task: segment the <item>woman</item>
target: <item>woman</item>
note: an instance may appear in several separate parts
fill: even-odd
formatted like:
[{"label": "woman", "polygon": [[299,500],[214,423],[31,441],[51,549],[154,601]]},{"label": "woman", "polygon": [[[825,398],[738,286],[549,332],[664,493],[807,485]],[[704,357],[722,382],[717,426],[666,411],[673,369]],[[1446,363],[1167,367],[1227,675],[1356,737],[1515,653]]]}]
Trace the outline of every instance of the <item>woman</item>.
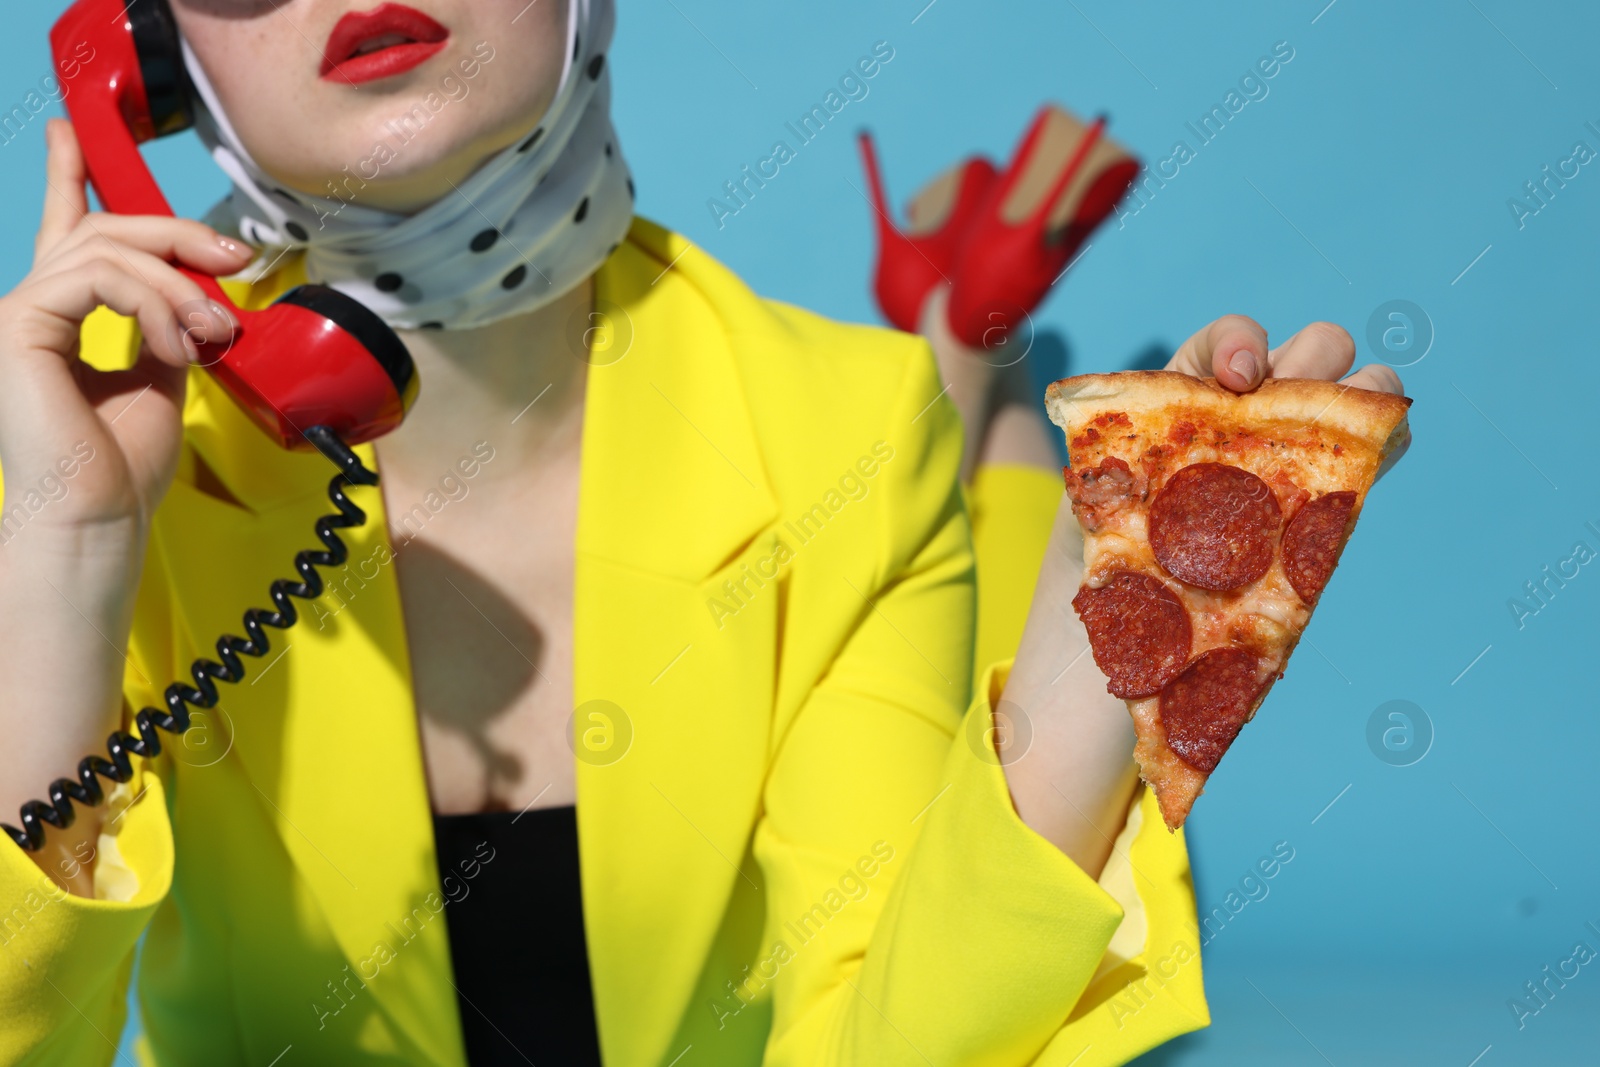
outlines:
[{"label": "woman", "polygon": [[[557,1062],[778,1064],[1115,1063],[1206,1021],[1185,855],[1137,787],[1128,717],[1090,660],[1070,600],[1081,564],[1071,512],[1060,510],[1019,653],[972,684],[972,549],[959,486],[961,428],[920,339],[826,320],[755,296],[698,249],[629,212],[631,187],[605,113],[609,4],[436,0],[350,22],[351,0],[174,0],[210,118],[200,128],[236,184],[225,237],[199,222],[86,215],[82,159],[70,127],[51,125],[48,193],[33,272],[0,302],[0,464],[15,487],[58,469],[68,491],[32,515],[0,552],[0,675],[10,692],[0,805],[13,812],[208,649],[309,541],[329,471],[321,457],[277,450],[192,363],[231,333],[218,314],[185,332],[170,323],[202,295],[170,262],[225,276],[258,262],[233,292],[254,308],[308,275],[358,294],[403,333],[423,388],[407,423],[361,456],[382,473],[381,489],[353,493],[372,521],[349,534],[351,566],[201,725],[36,853],[1,847],[0,1056],[8,1062],[110,1062],[136,942],[147,1055],[160,1063],[440,1063]],[[1349,337],[1316,325],[1271,351],[1258,325],[1230,316],[1187,341],[1172,366],[1248,390],[1266,374],[1336,377],[1352,364]],[[1033,734],[1025,756],[998,758],[994,709],[1004,701]],[[398,124],[410,138],[347,182]],[[1352,382],[1395,390],[1393,375],[1368,367]],[[438,88],[450,102],[420,119],[415,106]],[[275,263],[246,243],[291,249]]]}]

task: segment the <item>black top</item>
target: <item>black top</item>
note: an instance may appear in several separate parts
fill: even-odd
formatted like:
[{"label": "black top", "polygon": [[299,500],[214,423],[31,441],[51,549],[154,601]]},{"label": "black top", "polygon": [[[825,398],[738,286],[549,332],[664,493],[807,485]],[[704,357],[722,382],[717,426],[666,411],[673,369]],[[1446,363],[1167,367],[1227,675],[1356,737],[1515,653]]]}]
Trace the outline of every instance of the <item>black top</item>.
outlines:
[{"label": "black top", "polygon": [[600,1059],[583,925],[575,807],[434,816],[434,830],[450,945],[468,1061],[474,1067],[537,1064],[600,1065]]}]

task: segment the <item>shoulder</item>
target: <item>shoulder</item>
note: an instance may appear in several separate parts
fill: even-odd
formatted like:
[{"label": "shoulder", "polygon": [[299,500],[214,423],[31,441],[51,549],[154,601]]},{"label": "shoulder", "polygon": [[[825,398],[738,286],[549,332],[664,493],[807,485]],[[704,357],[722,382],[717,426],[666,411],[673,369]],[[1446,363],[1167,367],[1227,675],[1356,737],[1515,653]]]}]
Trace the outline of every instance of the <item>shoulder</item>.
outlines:
[{"label": "shoulder", "polygon": [[[660,299],[683,305],[682,317],[696,321],[698,338],[709,328],[721,334],[774,488],[780,497],[809,492],[818,481],[833,481],[865,456],[890,454],[913,457],[906,465],[936,480],[959,462],[960,429],[953,406],[944,398],[932,351],[923,337],[877,326],[842,322],[754,292],[733,271],[685,237],[638,218],[629,237],[630,251],[648,257]],[[705,355],[685,349],[683,358],[701,360]]]},{"label": "shoulder", "polygon": [[631,246],[661,268],[654,283],[672,276],[679,284],[666,292],[675,298],[699,300],[735,343],[735,355],[743,369],[753,375],[782,377],[836,368],[850,374],[902,376],[914,362],[933,360],[927,344],[920,336],[882,327],[834,320],[780,300],[758,295],[725,264],[689,239],[641,217],[636,217],[628,239]]}]

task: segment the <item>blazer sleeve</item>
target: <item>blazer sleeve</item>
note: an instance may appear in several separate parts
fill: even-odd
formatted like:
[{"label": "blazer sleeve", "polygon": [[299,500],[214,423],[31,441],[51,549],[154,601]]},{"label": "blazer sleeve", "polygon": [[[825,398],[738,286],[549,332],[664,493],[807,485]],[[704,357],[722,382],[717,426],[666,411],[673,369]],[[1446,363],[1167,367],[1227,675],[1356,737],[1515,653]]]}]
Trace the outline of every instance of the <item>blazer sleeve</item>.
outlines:
[{"label": "blazer sleeve", "polygon": [[1182,836],[1169,834],[1142,788],[1105,871],[1097,882],[1017,817],[993,743],[993,711],[1010,663],[988,669],[968,705],[973,602],[971,541],[957,481],[960,429],[952,405],[941,399],[930,359],[914,360],[890,425],[897,461],[886,469],[885,535],[859,621],[787,729],[767,783],[753,851],[764,877],[767,912],[763,942],[777,947],[766,973],[773,1011],[765,1062],[774,1065],[994,1064],[1116,1064],[1209,1021],[1202,991],[1193,895]]},{"label": "blazer sleeve", "polygon": [[[133,758],[134,777],[119,785],[101,779],[108,796],[102,831],[94,845],[62,863],[94,862],[94,899],[73,896],[60,889],[9,837],[0,842],[0,1064],[111,1064],[123,1029],[135,946],[172,884],[174,853],[162,756],[154,761]],[[159,561],[150,559],[143,572],[136,623],[129,646],[124,688],[124,730],[130,727],[128,709],[160,704],[159,684],[173,676],[162,617],[165,585]],[[84,357],[101,366],[125,365],[137,347],[137,336],[114,317],[97,310],[84,327]],[[72,772],[74,767],[40,768],[37,795],[42,797],[50,781]]]}]

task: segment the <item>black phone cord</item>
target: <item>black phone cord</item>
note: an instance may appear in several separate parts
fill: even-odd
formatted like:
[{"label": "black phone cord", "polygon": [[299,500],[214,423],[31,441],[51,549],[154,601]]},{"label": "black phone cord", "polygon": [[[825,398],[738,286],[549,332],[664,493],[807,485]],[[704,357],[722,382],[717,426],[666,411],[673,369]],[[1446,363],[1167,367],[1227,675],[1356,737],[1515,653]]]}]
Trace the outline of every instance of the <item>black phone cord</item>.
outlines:
[{"label": "black phone cord", "polygon": [[335,531],[365,524],[368,515],[344,493],[348,485],[376,486],[379,479],[329,427],[317,425],[305,431],[305,437],[340,470],[329,482],[327,493],[338,513],[323,516],[315,522],[315,532],[325,549],[299,551],[293,561],[301,581],[273,580],[268,593],[276,610],[249,608],[242,617],[247,638],[225,634],[215,641],[219,662],[204,658],[194,660],[190,669],[194,686],[175,681],[164,690],[166,711],[146,706],[133,717],[138,737],[119,729],[111,734],[107,743],[108,758],[90,754],[78,764],[76,780],[60,777],[49,785],[49,801],[29,800],[20,807],[21,828],[1,823],[0,828],[22,849],[36,852],[44,845],[46,824],[63,830],[75,822],[74,801],[87,806],[99,805],[105,796],[99,777],[125,784],[133,775],[132,755],[150,760],[161,753],[159,730],[179,736],[192,726],[188,705],[207,710],[219,700],[215,679],[237,684],[246,674],[240,655],[261,658],[270,648],[264,627],[288,629],[300,618],[291,597],[310,601],[321,595],[325,584],[317,568],[342,566],[348,558],[348,548]]}]

